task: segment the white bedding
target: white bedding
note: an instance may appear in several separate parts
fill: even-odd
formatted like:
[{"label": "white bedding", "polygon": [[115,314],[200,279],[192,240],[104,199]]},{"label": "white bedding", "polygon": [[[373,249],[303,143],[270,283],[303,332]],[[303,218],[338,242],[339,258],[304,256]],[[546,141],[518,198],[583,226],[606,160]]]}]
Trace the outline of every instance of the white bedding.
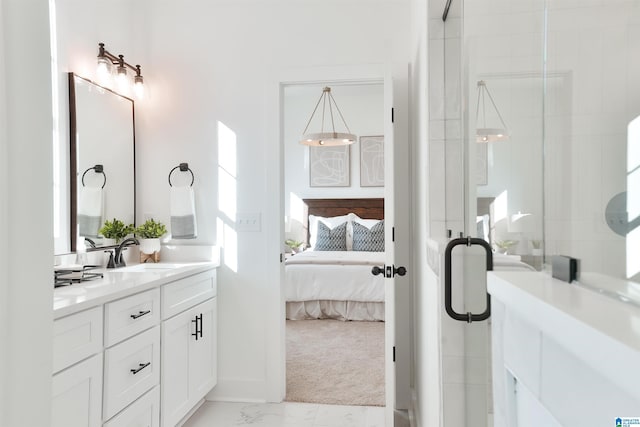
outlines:
[{"label": "white bedding", "polygon": [[374,276],[371,271],[373,265],[384,265],[384,253],[378,252],[365,252],[347,251],[343,252],[319,251],[309,251],[297,254],[288,259],[285,266],[285,293],[286,301],[307,301],[320,300],[370,302],[384,302],[384,280],[382,275]]}]

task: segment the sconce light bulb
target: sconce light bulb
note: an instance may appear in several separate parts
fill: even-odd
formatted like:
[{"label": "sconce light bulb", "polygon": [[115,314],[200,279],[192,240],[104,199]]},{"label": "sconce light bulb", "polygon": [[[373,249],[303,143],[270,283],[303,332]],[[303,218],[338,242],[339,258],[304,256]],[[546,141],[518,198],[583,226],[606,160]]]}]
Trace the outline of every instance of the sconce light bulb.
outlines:
[{"label": "sconce light bulb", "polygon": [[129,92],[129,87],[126,70],[124,67],[118,67],[116,78],[116,80],[118,91],[122,94],[127,95]]},{"label": "sconce light bulb", "polygon": [[136,98],[140,100],[144,99],[145,93],[145,88],[143,82],[137,79],[136,78],[134,85],[134,91]]},{"label": "sconce light bulb", "polygon": [[111,74],[111,64],[109,59],[105,57],[99,57],[97,61],[97,68],[96,72],[97,76],[99,82],[105,85],[109,82]]}]

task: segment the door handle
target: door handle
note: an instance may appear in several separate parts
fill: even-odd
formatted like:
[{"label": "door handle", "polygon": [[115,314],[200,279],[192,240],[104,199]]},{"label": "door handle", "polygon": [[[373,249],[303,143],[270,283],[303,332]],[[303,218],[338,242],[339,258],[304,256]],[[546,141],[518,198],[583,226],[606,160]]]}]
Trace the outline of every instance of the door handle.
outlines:
[{"label": "door handle", "polygon": [[375,275],[383,274],[383,277],[385,274],[385,266],[380,267],[378,266],[374,266],[371,271],[372,274]]},{"label": "door handle", "polygon": [[199,315],[195,316],[195,318],[190,322],[195,323],[195,332],[190,335],[194,336],[196,341],[197,341],[199,337],[202,338],[202,332],[203,326],[202,319],[203,321],[202,313]]},{"label": "door handle", "polygon": [[393,275],[405,276],[407,272],[406,268],[403,266],[397,267],[397,269],[394,265],[393,270]]},{"label": "door handle", "polygon": [[465,238],[457,238],[450,241],[447,246],[445,252],[445,308],[448,315],[453,319],[470,323],[476,321],[482,321],[488,319],[491,314],[491,305],[490,296],[487,291],[486,298],[486,307],[484,312],[477,314],[469,312],[465,314],[458,313],[453,309],[452,302],[452,275],[451,256],[453,248],[460,245],[470,246],[475,245],[480,245],[485,249],[486,255],[486,271],[493,271],[493,262],[492,251],[489,243],[482,239],[469,237]]},{"label": "door handle", "polygon": [[374,266],[371,271],[373,275],[378,275],[382,274],[385,278],[391,278],[397,275],[402,276],[406,275],[407,271],[404,266],[397,267],[393,266],[384,266],[380,267],[378,266]]}]

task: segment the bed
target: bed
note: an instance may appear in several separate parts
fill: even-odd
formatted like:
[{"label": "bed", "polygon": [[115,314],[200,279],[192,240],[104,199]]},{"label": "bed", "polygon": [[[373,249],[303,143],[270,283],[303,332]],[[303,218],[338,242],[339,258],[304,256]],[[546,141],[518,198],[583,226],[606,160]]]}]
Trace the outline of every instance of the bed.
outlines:
[{"label": "bed", "polygon": [[[384,280],[382,275],[374,276],[371,272],[372,266],[384,266],[384,199],[303,199],[306,211],[303,225],[308,231],[307,242],[311,249],[288,257],[285,264],[285,290],[287,319],[294,320],[327,318],[345,320],[372,321],[384,321]],[[323,242],[322,238],[329,234],[337,233],[336,241],[341,245],[343,240],[341,227],[345,226],[345,245],[334,248],[332,242]]]}]

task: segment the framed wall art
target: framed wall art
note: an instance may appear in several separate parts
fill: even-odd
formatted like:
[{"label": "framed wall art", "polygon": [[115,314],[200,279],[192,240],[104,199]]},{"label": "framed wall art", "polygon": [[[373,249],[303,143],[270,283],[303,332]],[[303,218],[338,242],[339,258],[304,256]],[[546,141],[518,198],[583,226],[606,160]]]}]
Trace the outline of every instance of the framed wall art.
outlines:
[{"label": "framed wall art", "polygon": [[309,147],[309,157],[310,187],[346,187],[350,186],[350,144],[343,146]]},{"label": "framed wall art", "polygon": [[360,187],[380,187],[384,186],[384,136],[360,136]]}]

